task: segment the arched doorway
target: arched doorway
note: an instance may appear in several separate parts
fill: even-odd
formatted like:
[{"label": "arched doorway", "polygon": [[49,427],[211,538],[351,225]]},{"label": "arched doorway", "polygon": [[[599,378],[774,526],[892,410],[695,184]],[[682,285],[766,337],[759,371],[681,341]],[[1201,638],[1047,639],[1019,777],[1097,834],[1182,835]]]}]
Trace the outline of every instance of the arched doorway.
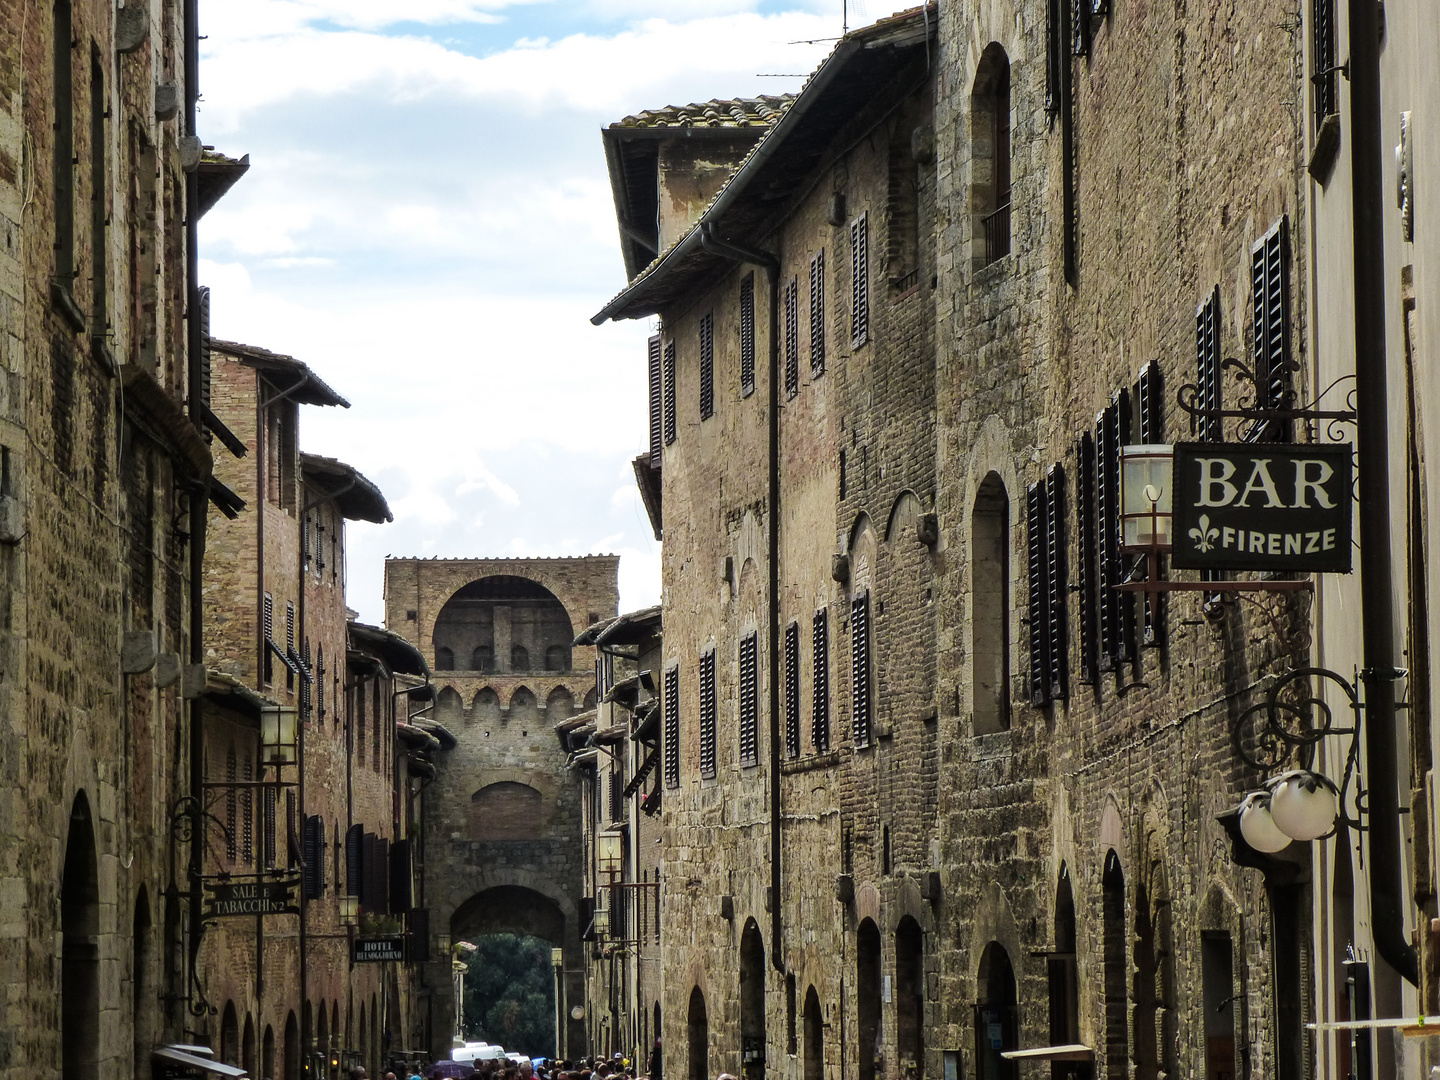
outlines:
[{"label": "arched doorway", "polygon": [[823,1080],[824,1072],[823,1017],[817,992],[813,985],[808,988],[805,999],[803,1017],[804,1056],[803,1061],[803,1080]]},{"label": "arched doorway", "polygon": [[93,1080],[99,1073],[99,959],[98,955],[99,909],[97,861],[94,831],[87,797],[82,790],[73,801],[68,830],[61,893],[62,962],[61,1005],[62,1072],[64,1080]]},{"label": "arched doorway", "polygon": [[900,920],[895,933],[896,1005],[897,1048],[901,1075],[918,1079],[924,1076],[924,1036],[923,995],[924,979],[923,932],[914,917],[906,916]]},{"label": "arched doorway", "polygon": [[220,1036],[220,1049],[219,1060],[224,1064],[239,1065],[239,1033],[238,1016],[233,1001],[228,1001],[223,1009]]},{"label": "arched doorway", "polygon": [[740,946],[740,984],[739,988],[742,1060],[742,1071],[747,1078],[759,1078],[764,1076],[766,1051],[765,1004],[765,953],[763,941],[755,919],[749,919],[743,931]]},{"label": "arched doorway", "polygon": [[982,954],[977,978],[979,1001],[975,1008],[976,1072],[978,1080],[1016,1080],[1018,1072],[1014,1063],[1001,1057],[1004,1051],[1017,1049],[1018,1015],[1016,983],[1012,965],[1004,947],[997,942],[991,941]]},{"label": "arched doorway", "polygon": [[[1048,958],[1047,971],[1049,1002],[1050,1044],[1055,1046],[1080,1044],[1078,981],[1076,957],[1077,928],[1072,886],[1068,867],[1062,864],[1056,895],[1054,919],[1054,953]],[[1052,1080],[1075,1080],[1090,1073],[1088,1063],[1055,1061],[1051,1065]]]},{"label": "arched doorway", "polygon": [[262,1077],[266,1080],[272,1080],[276,1077],[275,1064],[275,1039],[273,1027],[267,1024],[265,1028],[262,1043]]},{"label": "arched doorway", "polygon": [[241,1065],[253,1080],[257,1080],[256,1075],[256,1034],[253,1016],[247,1012],[243,1029],[241,1048]]},{"label": "arched doorway", "polygon": [[1105,1073],[1109,1080],[1127,1080],[1129,1074],[1128,995],[1124,873],[1117,853],[1111,848],[1106,857],[1102,879],[1103,976],[1105,1031]]},{"label": "arched doorway", "polygon": [[298,1021],[295,1013],[292,1009],[287,1016],[284,1032],[284,1080],[301,1080],[301,1047]]},{"label": "arched doorway", "polygon": [[857,929],[857,974],[856,987],[858,1022],[858,1056],[857,1067],[860,1080],[875,1080],[877,1069],[877,1055],[880,1042],[881,1002],[881,942],[879,930],[873,920],[866,918]]},{"label": "arched doorway", "polygon": [[989,734],[1010,728],[1009,661],[1010,635],[1009,612],[1009,500],[1003,481],[993,472],[987,475],[976,494],[971,521],[971,562],[972,596],[971,602],[973,714],[973,734]]},{"label": "arched doorway", "polygon": [[133,1058],[137,1076],[143,1076],[148,1063],[152,1042],[149,1023],[155,998],[151,969],[152,959],[151,946],[152,918],[147,890],[143,885],[137,896],[134,912],[132,934],[132,1003]]},{"label": "arched doorway", "polygon": [[690,997],[687,1019],[687,1055],[688,1063],[687,1080],[708,1080],[708,1019],[705,1000],[702,992],[698,986],[693,988]]}]

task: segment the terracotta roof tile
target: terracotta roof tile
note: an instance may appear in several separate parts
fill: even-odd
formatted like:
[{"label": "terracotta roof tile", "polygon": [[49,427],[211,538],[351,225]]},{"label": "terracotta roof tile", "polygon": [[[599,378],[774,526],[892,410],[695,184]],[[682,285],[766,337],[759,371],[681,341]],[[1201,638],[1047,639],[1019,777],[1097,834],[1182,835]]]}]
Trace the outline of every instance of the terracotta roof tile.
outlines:
[{"label": "terracotta roof tile", "polygon": [[742,99],[720,100],[643,111],[609,125],[611,129],[708,127],[713,128],[766,128],[775,123],[794,100],[795,95],[786,94]]}]

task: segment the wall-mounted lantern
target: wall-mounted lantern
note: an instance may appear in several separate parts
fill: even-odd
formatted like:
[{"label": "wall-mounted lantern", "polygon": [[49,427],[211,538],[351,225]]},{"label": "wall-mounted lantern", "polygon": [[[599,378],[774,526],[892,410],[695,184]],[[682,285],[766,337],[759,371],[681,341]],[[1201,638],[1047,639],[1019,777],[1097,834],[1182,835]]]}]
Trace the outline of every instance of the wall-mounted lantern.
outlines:
[{"label": "wall-mounted lantern", "polygon": [[1122,548],[1129,552],[1162,553],[1172,549],[1172,489],[1173,447],[1167,444],[1123,445],[1120,477]]},{"label": "wall-mounted lantern", "polygon": [[595,846],[598,871],[612,876],[617,876],[623,871],[623,839],[621,833],[614,831],[597,833]]},{"label": "wall-mounted lantern", "polygon": [[278,766],[295,764],[298,759],[298,711],[294,708],[279,706],[268,706],[261,709],[262,764]]}]

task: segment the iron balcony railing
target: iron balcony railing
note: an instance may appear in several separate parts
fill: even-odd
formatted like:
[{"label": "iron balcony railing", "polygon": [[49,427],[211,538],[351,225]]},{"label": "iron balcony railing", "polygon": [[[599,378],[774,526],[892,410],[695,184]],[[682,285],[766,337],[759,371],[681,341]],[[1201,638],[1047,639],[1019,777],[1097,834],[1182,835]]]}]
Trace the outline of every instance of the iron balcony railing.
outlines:
[{"label": "iron balcony railing", "polygon": [[1011,204],[1009,201],[982,219],[985,242],[985,260],[987,264],[1008,255],[1011,249],[1011,231],[1010,220]]}]

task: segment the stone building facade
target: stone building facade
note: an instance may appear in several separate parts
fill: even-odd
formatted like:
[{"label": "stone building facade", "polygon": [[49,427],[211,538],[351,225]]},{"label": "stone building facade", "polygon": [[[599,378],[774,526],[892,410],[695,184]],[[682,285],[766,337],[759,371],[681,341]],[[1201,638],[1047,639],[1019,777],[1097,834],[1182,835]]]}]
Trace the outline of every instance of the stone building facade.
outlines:
[{"label": "stone building facade", "polygon": [[182,902],[190,849],[171,817],[191,787],[190,716],[181,670],[198,659],[199,596],[191,589],[201,556],[211,468],[198,342],[204,313],[194,267],[196,222],[246,166],[203,151],[194,133],[196,26],[181,3],[161,2],[120,12],[108,1],[7,5],[0,13],[0,327],[0,575],[5,603],[0,608],[0,985],[0,1075],[20,1077],[142,1076],[158,1044],[194,1041],[193,1018],[187,1013]]},{"label": "stone building facade", "polygon": [[[448,1057],[455,1024],[450,945],[479,934],[516,933],[545,938],[562,951],[561,1004],[584,1002],[584,966],[581,953],[582,885],[579,781],[553,731],[554,724],[594,706],[594,648],[572,645],[581,629],[616,615],[618,556],[596,555],[572,558],[431,559],[391,558],[385,564],[386,625],[419,650],[434,668],[434,720],[454,734],[457,745],[436,755],[437,777],[424,791],[426,897],[435,945],[418,1006],[428,1018],[429,1048],[437,1058]],[[585,1023],[572,1018],[565,1022],[560,1039],[576,1055],[585,1052]]]},{"label": "stone building facade", "polygon": [[[211,893],[232,884],[291,882],[292,912],[208,917],[199,949],[197,982],[208,1008],[199,1033],[221,1060],[264,1078],[336,1077],[358,1064],[378,1075],[425,1038],[424,1020],[413,1012],[415,969],[429,943],[417,863],[419,786],[434,770],[424,756],[449,736],[428,722],[412,723],[412,687],[424,691],[430,672],[417,650],[383,629],[357,624],[346,606],[346,521],[386,522],[392,518],[381,491],[348,464],[299,451],[300,405],[341,406],[348,404],[303,362],[261,348],[212,341],[212,409],[245,454],[221,457],[216,475],[245,511],[237,516],[212,513],[205,588],[207,610],[204,769],[208,806],[214,819],[204,872]],[[290,762],[277,765],[261,741],[266,713],[295,717],[296,745]],[[365,961],[377,938],[397,941],[399,960]]]},{"label": "stone building facade", "polygon": [[[1118,550],[1115,472],[1121,445],[1191,439],[1179,387],[1200,381],[1236,404],[1248,391],[1220,359],[1235,355],[1305,399],[1307,341],[1305,137],[1293,103],[1305,93],[1299,27],[1276,5],[1235,9],[997,1],[920,7],[848,35],[695,219],[595,319],[660,316],[651,356],[651,445],[663,531],[664,708],[666,769],[661,906],[666,1070],[698,1080],[718,1072],[844,1077],[1072,1075],[1309,1075],[1314,1069],[1312,957],[1310,855],[1296,844],[1281,875],[1250,866],[1219,819],[1265,778],[1235,752],[1231,726],[1273,677],[1310,659],[1307,594],[1172,593],[1155,602],[1115,587],[1143,572]],[[1203,437],[1246,437],[1237,418]]]}]

